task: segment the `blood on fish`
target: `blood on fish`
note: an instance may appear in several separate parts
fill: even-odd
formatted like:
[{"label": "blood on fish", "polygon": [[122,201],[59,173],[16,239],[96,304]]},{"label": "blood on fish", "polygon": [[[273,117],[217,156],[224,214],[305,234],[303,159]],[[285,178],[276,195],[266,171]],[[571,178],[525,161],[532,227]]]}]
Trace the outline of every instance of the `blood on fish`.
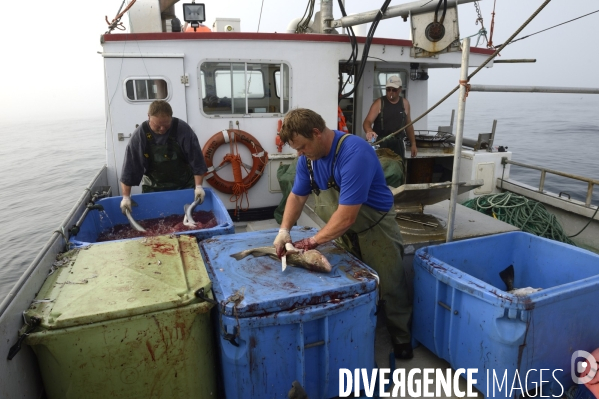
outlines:
[{"label": "blood on fish", "polygon": [[146,237],[162,235],[167,235],[179,232],[192,231],[206,229],[214,227],[218,224],[215,216],[212,211],[198,211],[192,213],[193,218],[196,223],[196,227],[185,226],[182,221],[184,215],[171,215],[166,217],[141,220],[136,221],[147,231],[141,232],[136,230],[129,224],[118,224],[100,233],[96,241],[100,242],[127,239],[141,237]]}]

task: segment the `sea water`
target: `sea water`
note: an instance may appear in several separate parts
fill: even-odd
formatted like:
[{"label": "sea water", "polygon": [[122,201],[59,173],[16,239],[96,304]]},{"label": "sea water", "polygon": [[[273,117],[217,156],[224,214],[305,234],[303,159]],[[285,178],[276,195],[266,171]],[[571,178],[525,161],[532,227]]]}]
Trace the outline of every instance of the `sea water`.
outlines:
[{"label": "sea water", "polygon": [[[0,251],[0,302],[4,299],[24,271],[30,264],[73,206],[93,177],[105,163],[104,135],[105,121],[102,116],[87,119],[52,120],[41,122],[21,122],[17,124],[4,124],[0,149]],[[494,146],[503,146],[513,153],[512,160],[599,179],[599,95],[471,93],[467,99],[464,137],[476,139],[479,133],[490,133],[494,119],[498,120]],[[557,193],[566,192],[576,199],[585,200],[587,184],[548,174],[544,188]],[[437,126],[449,124],[452,109],[457,109],[457,102],[450,99],[428,115],[429,129],[436,130]],[[539,184],[540,172],[512,166],[511,177],[534,186]],[[594,188],[593,205],[599,204],[599,188]],[[199,132],[201,144],[214,132]],[[430,98],[431,105],[438,99]]]}]

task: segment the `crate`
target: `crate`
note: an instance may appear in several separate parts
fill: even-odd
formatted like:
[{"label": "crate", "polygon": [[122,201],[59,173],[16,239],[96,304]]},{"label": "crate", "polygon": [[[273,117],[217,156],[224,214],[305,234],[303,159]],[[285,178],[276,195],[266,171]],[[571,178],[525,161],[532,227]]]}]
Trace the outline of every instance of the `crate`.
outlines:
[{"label": "crate", "polygon": [[[415,278],[414,282],[413,337],[438,356],[448,361],[453,368],[478,368],[476,387],[486,396],[506,397],[511,395],[504,388],[502,392],[492,378],[494,373],[501,380],[505,374],[510,387],[518,376],[525,391],[543,385],[542,395],[560,395],[573,383],[570,372],[572,353],[578,349],[590,352],[599,346],[599,319],[594,317],[594,308],[599,290],[599,255],[576,247],[521,232],[512,232],[421,248],[415,253],[414,264]],[[508,293],[499,273],[511,265],[515,268],[515,288],[531,287],[543,290],[521,297]]]},{"label": "crate", "polygon": [[[364,368],[370,370],[374,367],[375,309],[377,298],[377,275],[372,269],[333,243],[324,244],[318,247],[334,267],[330,274],[312,272],[289,265],[283,273],[280,261],[267,257],[248,257],[238,261],[229,256],[252,247],[271,246],[278,230],[274,229],[212,238],[199,243],[212,282],[215,298],[220,303],[215,321],[225,395],[227,399],[270,398],[286,398],[293,381],[297,380],[305,389],[310,398],[329,398],[339,396],[339,368]],[[294,228],[291,232],[293,239],[301,239],[315,234],[316,230]]]},{"label": "crate", "polygon": [[48,278],[25,315],[27,321],[38,319],[42,322],[25,340],[37,356],[47,397],[51,399],[64,398],[116,399],[149,398],[217,398],[213,333],[210,312],[213,305],[194,295],[199,289],[209,294],[211,286],[195,238],[181,235],[152,237],[145,240],[131,240],[95,245],[86,250],[74,249]]},{"label": "crate", "polygon": [[[184,216],[184,205],[193,203],[194,196],[194,190],[190,189],[131,195],[132,200],[139,205],[132,208],[132,216],[137,221],[165,217],[172,215],[180,215],[182,221]],[[103,206],[104,211],[92,210],[88,213],[80,227],[79,232],[68,240],[74,246],[85,246],[91,243],[96,243],[99,235],[117,225],[130,223],[127,218],[120,210],[120,203],[123,197],[112,197],[98,200],[95,204]],[[218,235],[234,233],[234,224],[224,205],[217,195],[209,188],[205,188],[206,195],[204,202],[196,207],[194,211],[213,211],[217,221],[217,226],[206,229],[182,231],[174,234],[194,235],[198,240],[206,239]]]}]

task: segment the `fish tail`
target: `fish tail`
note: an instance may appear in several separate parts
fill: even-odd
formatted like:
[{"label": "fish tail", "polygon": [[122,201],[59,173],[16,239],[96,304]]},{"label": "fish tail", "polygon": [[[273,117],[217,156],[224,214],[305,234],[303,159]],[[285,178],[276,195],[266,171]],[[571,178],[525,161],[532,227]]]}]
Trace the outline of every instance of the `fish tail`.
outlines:
[{"label": "fish tail", "polygon": [[232,254],[230,256],[237,260],[240,260],[246,257],[249,253],[246,252],[248,251],[243,251],[238,253]]}]

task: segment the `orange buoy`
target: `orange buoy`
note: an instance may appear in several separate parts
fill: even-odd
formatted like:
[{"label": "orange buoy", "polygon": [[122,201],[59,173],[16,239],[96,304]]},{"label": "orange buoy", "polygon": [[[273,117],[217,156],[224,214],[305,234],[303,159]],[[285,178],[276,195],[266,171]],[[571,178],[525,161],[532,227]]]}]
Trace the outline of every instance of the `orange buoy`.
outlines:
[{"label": "orange buoy", "polygon": [[[195,32],[211,32],[211,30],[209,27],[202,24],[200,24],[200,26],[196,28]],[[188,25],[184,32],[194,32],[194,28],[189,25]]]}]

